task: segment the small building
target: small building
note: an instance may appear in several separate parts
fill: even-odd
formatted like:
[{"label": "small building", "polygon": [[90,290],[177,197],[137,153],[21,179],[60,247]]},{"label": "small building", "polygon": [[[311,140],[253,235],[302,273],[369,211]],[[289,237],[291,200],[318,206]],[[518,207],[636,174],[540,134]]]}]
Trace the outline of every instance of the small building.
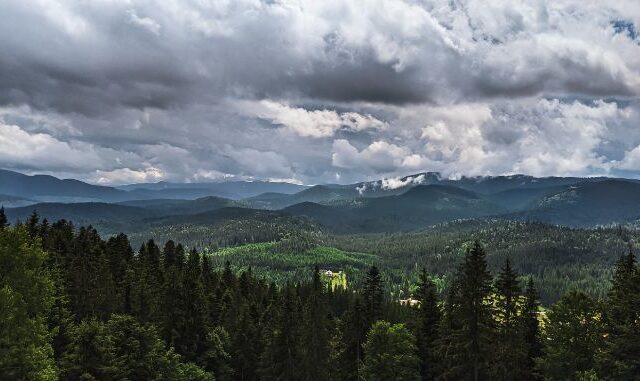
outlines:
[{"label": "small building", "polygon": [[399,299],[399,302],[401,305],[416,306],[420,304],[420,301],[416,299],[410,298],[406,299]]}]

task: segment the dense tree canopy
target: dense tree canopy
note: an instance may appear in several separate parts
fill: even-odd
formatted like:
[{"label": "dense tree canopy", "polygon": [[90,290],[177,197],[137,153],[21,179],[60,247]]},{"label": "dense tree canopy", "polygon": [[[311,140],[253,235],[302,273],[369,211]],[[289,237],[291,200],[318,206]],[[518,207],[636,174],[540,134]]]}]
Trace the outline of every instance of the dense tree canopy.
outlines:
[{"label": "dense tree canopy", "polygon": [[[7,380],[119,380],[123,379],[192,380],[316,380],[331,379],[516,380],[601,378],[627,380],[638,374],[638,342],[640,301],[638,264],[632,252],[621,257],[616,265],[611,289],[605,298],[597,299],[581,291],[570,291],[548,309],[541,307],[533,277],[522,278],[506,257],[495,276],[490,272],[487,251],[478,241],[467,245],[456,272],[442,285],[426,269],[414,275],[417,280],[402,303],[390,289],[384,267],[368,266],[360,283],[337,285],[325,281],[319,267],[309,266],[305,281],[271,284],[248,267],[239,271],[228,262],[221,265],[208,254],[168,241],[160,245],[149,239],[135,252],[125,234],[103,240],[92,227],[77,228],[65,220],[50,224],[34,215],[25,223],[0,228],[0,377]],[[300,256],[308,252],[310,246],[300,243]]]}]

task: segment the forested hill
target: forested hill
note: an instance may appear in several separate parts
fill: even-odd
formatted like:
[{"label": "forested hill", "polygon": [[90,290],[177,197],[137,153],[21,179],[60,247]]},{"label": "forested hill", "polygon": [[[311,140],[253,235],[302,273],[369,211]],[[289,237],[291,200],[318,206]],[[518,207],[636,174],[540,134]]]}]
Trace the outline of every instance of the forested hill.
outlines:
[{"label": "forested hill", "polygon": [[269,284],[249,268],[237,272],[228,264],[219,266],[206,255],[168,240],[161,248],[151,239],[134,252],[125,234],[103,240],[93,228],[74,229],[70,222],[33,223],[12,227],[0,218],[0,374],[3,380],[317,380],[418,380],[423,379],[536,380],[635,379],[640,372],[640,326],[640,269],[632,252],[622,253],[616,262],[612,288],[600,301],[575,288],[547,309],[540,308],[535,281],[516,272],[507,258],[494,273],[489,270],[485,249],[477,242],[467,246],[457,260],[458,268],[441,298],[430,273],[415,269],[417,280],[410,294],[400,300],[386,292],[386,281],[377,266],[364,267],[362,284],[348,289],[326,287],[317,268],[309,266],[307,279],[298,283]]}]

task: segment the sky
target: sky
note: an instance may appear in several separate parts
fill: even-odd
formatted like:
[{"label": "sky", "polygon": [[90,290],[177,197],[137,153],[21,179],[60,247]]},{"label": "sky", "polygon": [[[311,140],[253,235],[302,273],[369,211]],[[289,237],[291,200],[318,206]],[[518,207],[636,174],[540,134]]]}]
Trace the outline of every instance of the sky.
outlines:
[{"label": "sky", "polygon": [[0,2],[0,168],[74,178],[105,185],[155,181],[200,182],[230,179],[257,179],[311,184],[340,183],[395,177],[425,171],[437,171],[448,177],[515,174],[542,176],[599,176],[640,177],[640,2],[636,0],[595,1],[581,0],[169,0],[158,1],[114,0],[4,0]]}]

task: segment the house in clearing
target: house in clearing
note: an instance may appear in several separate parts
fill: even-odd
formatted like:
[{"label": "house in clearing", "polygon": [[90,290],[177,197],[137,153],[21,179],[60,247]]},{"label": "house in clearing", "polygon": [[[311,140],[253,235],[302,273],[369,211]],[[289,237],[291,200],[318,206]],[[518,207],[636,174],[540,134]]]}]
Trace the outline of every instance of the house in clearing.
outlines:
[{"label": "house in clearing", "polygon": [[327,286],[333,290],[338,287],[347,288],[347,279],[346,274],[342,271],[335,271],[328,269],[321,269],[319,271],[323,280]]}]

